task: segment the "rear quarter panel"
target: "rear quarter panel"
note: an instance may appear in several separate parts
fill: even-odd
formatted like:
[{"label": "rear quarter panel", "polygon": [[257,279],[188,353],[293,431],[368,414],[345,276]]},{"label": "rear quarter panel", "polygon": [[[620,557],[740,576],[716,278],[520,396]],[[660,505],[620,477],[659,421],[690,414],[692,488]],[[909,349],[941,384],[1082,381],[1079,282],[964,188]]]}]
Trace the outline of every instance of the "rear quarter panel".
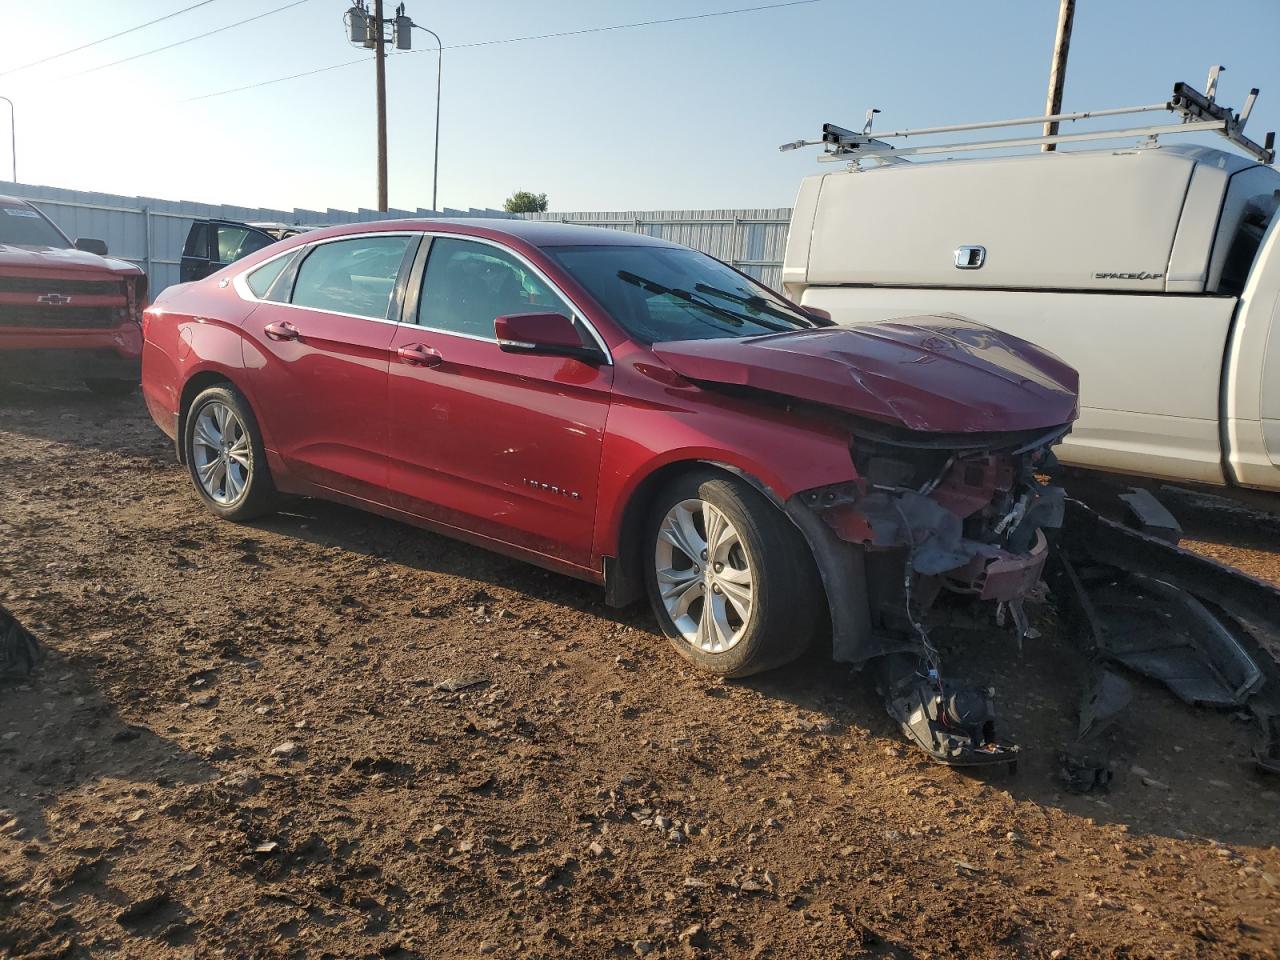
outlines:
[{"label": "rear quarter panel", "polygon": [[225,288],[201,282],[168,288],[147,311],[144,327],[143,364],[143,395],[153,419],[170,437],[175,437],[183,389],[192,378],[203,373],[216,373],[243,389],[243,338],[240,328],[256,306],[239,298],[229,285]]}]

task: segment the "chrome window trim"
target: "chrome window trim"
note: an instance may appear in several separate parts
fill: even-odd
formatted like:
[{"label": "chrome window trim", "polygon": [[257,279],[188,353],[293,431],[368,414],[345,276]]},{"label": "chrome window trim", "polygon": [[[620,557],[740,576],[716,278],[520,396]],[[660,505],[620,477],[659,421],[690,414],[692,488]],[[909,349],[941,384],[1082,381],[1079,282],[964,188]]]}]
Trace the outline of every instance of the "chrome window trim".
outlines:
[{"label": "chrome window trim", "polygon": [[[347,234],[326,238],[295,246],[234,275],[232,279],[233,286],[242,299],[257,304],[264,304],[367,321],[400,325],[398,321],[387,319],[299,305],[285,302],[261,299],[255,296],[247,285],[247,275],[283,257],[291,255],[303,248],[313,248],[332,242],[378,237],[404,237],[410,239],[420,236],[417,231],[402,231],[393,231]],[[303,256],[303,260],[311,254],[309,249]]]},{"label": "chrome window trim", "polygon": [[245,301],[307,311],[413,328],[501,346],[496,337],[484,337],[426,325],[300,306],[290,303],[262,299],[255,296],[247,285],[247,275],[282,257],[290,256],[303,247],[315,247],[332,242],[377,237],[415,237],[463,240],[493,247],[515,258],[548,286],[551,291],[573,310],[574,318],[582,323],[604,355],[606,365],[614,365],[611,349],[578,304],[540,269],[517,251],[497,241],[488,238],[450,232],[400,230],[345,234],[316,240],[290,248],[232,276],[232,284],[238,295]]}]

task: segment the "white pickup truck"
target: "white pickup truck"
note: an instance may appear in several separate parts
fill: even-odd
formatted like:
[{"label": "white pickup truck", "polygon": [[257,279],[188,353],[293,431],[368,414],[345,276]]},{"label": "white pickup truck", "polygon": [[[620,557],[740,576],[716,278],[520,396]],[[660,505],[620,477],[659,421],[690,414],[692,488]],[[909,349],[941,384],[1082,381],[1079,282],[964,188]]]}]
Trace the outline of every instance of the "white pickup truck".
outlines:
[{"label": "white pickup truck", "polygon": [[[1080,419],[1058,451],[1061,461],[1081,467],[1182,482],[1280,492],[1280,175],[1272,151],[1242,138],[1242,117],[1182,85],[1206,110],[1184,111],[1184,128],[1204,126],[1248,147],[1255,160],[1207,147],[1157,145],[906,163],[901,157],[927,148],[894,149],[882,138],[922,133],[858,134],[829,125],[823,130],[829,158],[855,158],[848,168],[804,179],[793,212],[784,265],[784,288],[792,299],[846,324],[923,314],[957,314],[1015,334],[1056,353],[1080,372]],[[941,128],[929,132],[1013,125],[1006,122]],[[1085,135],[1063,135],[1048,142],[1085,139]]]}]

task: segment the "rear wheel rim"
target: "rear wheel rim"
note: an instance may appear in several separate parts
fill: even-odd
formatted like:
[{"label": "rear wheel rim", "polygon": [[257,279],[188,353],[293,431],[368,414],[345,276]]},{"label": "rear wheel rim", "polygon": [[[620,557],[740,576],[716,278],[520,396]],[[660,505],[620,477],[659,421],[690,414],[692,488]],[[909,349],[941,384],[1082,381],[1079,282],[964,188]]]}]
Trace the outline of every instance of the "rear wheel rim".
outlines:
[{"label": "rear wheel rim", "polygon": [[225,507],[233,504],[243,497],[249,486],[253,469],[251,444],[245,424],[230,406],[220,401],[212,400],[199,409],[193,426],[191,446],[191,459],[196,477],[204,493],[213,501]]},{"label": "rear wheel rim", "polygon": [[680,501],[669,510],[659,527],[654,558],[660,601],[684,641],[703,653],[722,654],[737,645],[749,626],[754,606],[755,569],[740,533],[719,507],[697,498]]}]

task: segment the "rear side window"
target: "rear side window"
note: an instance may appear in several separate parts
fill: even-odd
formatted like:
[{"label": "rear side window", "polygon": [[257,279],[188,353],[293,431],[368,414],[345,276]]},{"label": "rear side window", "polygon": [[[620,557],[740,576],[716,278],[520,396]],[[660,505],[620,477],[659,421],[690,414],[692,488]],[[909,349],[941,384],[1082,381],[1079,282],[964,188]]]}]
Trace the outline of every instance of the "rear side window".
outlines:
[{"label": "rear side window", "polygon": [[250,228],[219,225],[217,229],[217,260],[221,263],[231,263],[267,246],[275,241],[268,236]]},{"label": "rear side window", "polygon": [[337,241],[317,245],[301,264],[294,284],[292,302],[299,306],[381,320],[387,319],[395,287],[411,238],[406,236],[381,236]]},{"label": "rear side window", "polygon": [[427,327],[491,340],[495,338],[494,321],[499,316],[538,312],[555,312],[572,318],[573,312],[536,273],[511,254],[487,244],[450,238],[437,238],[432,241],[419,302],[418,323]]},{"label": "rear side window", "polygon": [[[1237,296],[1242,294],[1260,249],[1263,237],[1275,218],[1280,201],[1280,178],[1272,168],[1259,166],[1233,175],[1229,184],[1214,248],[1210,290],[1222,295]],[[1213,284],[1215,272],[1217,283]]]},{"label": "rear side window", "polygon": [[270,287],[294,258],[286,255],[278,257],[248,274],[246,284],[256,297],[267,300]]},{"label": "rear side window", "polygon": [[1262,239],[1275,215],[1277,208],[1277,192],[1249,198],[1228,249],[1218,289],[1218,293],[1239,296],[1243,291],[1260,248]]}]

